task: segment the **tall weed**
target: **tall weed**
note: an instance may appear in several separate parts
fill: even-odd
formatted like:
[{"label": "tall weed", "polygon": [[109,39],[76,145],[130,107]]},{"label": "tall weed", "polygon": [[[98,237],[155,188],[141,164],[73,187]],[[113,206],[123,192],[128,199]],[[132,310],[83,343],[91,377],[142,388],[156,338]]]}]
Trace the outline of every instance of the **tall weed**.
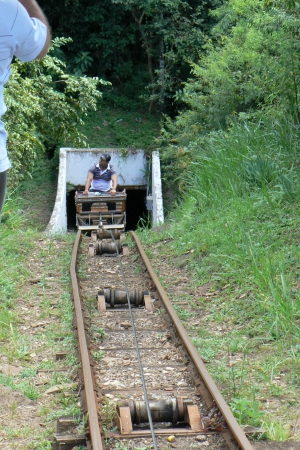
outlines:
[{"label": "tall weed", "polygon": [[193,161],[189,164],[190,169],[187,173],[188,196],[193,195],[200,207],[221,203],[232,197],[241,197],[253,194],[257,189],[262,194],[262,198],[271,205],[286,201],[293,202],[299,191],[299,176],[296,167],[299,163],[298,159],[299,141],[299,131],[292,122],[285,120],[281,122],[260,122],[256,124],[244,122],[235,122],[229,131],[213,132],[190,144]]},{"label": "tall weed", "polygon": [[[215,132],[191,144],[190,151],[194,156],[186,175],[188,186],[181,203],[169,220],[172,225],[167,231],[177,240],[174,252],[193,250],[190,263],[203,282],[213,279],[221,284],[231,282],[251,292],[249,299],[252,317],[252,332],[267,335],[273,339],[278,339],[282,337],[294,339],[300,337],[300,303],[298,292],[294,287],[298,269],[298,258],[297,241],[294,231],[300,226],[295,210],[300,189],[298,166],[299,131],[292,121],[284,120],[282,122],[265,120],[254,124],[235,122],[227,132]],[[263,319],[263,329],[259,319]]]}]

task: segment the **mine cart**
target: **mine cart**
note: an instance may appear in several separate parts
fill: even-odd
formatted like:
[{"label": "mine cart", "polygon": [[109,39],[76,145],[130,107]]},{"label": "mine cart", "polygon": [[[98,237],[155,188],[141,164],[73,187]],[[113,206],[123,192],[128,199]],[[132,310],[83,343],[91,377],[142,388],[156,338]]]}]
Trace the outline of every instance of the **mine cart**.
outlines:
[{"label": "mine cart", "polygon": [[112,195],[108,192],[90,192],[89,194],[85,194],[81,191],[76,191],[75,197],[76,211],[76,224],[79,229],[86,230],[90,230],[99,228],[108,229],[119,229],[125,230],[126,222],[126,203],[127,195],[125,191],[117,192],[116,195]]}]

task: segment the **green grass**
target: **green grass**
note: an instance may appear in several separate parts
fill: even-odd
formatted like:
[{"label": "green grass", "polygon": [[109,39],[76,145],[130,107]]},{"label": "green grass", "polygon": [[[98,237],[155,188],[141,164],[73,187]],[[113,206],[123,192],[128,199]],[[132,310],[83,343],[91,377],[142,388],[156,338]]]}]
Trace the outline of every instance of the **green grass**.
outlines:
[{"label": "green grass", "polygon": [[135,111],[121,109],[112,109],[105,102],[101,102],[97,111],[90,111],[83,118],[84,124],[80,130],[87,136],[87,145],[91,148],[102,148],[117,147],[126,149],[128,148],[148,150],[154,146],[154,138],[159,134],[160,128],[160,116],[147,113],[146,110]]},{"label": "green grass", "polygon": [[0,309],[0,342],[3,340],[5,340],[9,334],[10,330],[10,323],[13,319],[12,315],[10,311],[2,307],[2,309]]}]

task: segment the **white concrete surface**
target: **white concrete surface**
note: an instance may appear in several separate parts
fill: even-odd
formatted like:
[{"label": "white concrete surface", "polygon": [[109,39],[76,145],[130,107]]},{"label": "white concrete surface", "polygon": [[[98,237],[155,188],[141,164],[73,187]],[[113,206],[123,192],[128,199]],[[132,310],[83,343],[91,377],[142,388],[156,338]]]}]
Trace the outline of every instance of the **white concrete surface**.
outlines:
[{"label": "white concrete surface", "polygon": [[67,230],[67,220],[66,197],[66,167],[67,153],[67,149],[61,149],[60,151],[59,174],[58,178],[57,191],[56,199],[53,211],[49,222],[47,227],[45,231],[50,234],[61,233],[65,233]]},{"label": "white concrete surface", "polygon": [[152,154],[152,193],[153,201],[152,222],[152,226],[156,226],[163,223],[164,221],[163,201],[162,194],[161,173],[159,152],[155,150]]},{"label": "white concrete surface", "polygon": [[126,155],[119,149],[112,149],[102,148],[100,149],[61,149],[61,152],[66,152],[67,160],[67,165],[66,182],[75,185],[79,184],[84,185],[86,180],[88,170],[93,164],[98,162],[101,153],[107,153],[111,155],[111,163],[117,173],[119,186],[142,186],[147,184],[145,177],[146,159],[144,152],[141,150],[128,152]]}]

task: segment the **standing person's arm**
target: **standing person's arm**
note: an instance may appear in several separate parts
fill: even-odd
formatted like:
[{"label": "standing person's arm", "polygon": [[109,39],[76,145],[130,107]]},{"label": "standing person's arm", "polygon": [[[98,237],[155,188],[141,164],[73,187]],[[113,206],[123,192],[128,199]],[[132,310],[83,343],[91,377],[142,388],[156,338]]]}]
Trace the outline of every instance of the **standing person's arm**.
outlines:
[{"label": "standing person's arm", "polygon": [[46,17],[36,1],[34,0],[19,0],[19,1],[24,7],[27,11],[28,15],[32,18],[34,18],[38,19],[46,26],[47,30],[47,34],[46,41],[42,50],[35,59],[39,59],[43,57],[47,54],[50,44],[51,40],[51,36],[50,27]]}]

